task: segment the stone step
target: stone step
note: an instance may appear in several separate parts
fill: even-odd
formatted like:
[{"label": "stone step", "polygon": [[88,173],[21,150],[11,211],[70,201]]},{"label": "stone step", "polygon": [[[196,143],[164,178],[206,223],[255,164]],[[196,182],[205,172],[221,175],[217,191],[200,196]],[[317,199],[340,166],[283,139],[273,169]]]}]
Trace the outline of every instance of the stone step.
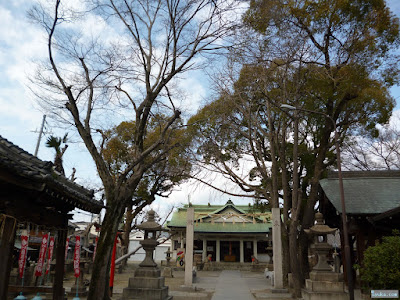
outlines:
[{"label": "stone step", "polygon": [[287,289],[270,289],[272,290],[258,291],[252,292],[256,299],[262,299],[281,300],[285,300],[294,299]]},{"label": "stone step", "polygon": [[253,293],[254,297],[258,300],[258,299],[262,299],[279,300],[293,300],[292,295],[288,293],[282,294],[264,293]]},{"label": "stone step", "polygon": [[169,295],[173,297],[174,300],[189,300],[187,299],[194,300],[202,300],[209,299],[209,297],[207,293],[198,292],[194,292],[176,291],[171,291],[170,290]]},{"label": "stone step", "polygon": [[127,288],[123,289],[123,298],[126,299],[144,299],[148,300],[157,299],[168,299],[168,287],[164,287],[159,289],[141,288]]}]

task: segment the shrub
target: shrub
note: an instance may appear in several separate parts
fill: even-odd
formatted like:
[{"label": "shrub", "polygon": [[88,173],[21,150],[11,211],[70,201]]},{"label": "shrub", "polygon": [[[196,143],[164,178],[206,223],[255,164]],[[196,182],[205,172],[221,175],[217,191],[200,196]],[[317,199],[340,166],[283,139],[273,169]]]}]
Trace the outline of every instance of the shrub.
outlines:
[{"label": "shrub", "polygon": [[383,236],[382,243],[369,247],[364,253],[364,258],[363,265],[360,269],[361,278],[363,282],[367,283],[369,288],[376,289],[400,289],[400,236],[389,236],[384,238]]}]

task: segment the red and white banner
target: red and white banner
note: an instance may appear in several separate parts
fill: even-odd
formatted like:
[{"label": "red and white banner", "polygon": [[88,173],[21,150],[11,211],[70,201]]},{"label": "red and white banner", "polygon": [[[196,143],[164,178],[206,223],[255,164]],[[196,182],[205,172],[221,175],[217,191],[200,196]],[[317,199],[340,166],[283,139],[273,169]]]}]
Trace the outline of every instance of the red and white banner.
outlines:
[{"label": "red and white banner", "polygon": [[54,247],[54,237],[51,237],[49,243],[48,258],[47,262],[46,273],[44,274],[48,274],[50,269],[50,265],[52,258]]},{"label": "red and white banner", "polygon": [[27,254],[28,243],[29,237],[27,236],[21,236],[21,246],[18,264],[19,268],[19,275],[21,279],[23,276]]},{"label": "red and white banner", "polygon": [[75,277],[79,277],[80,273],[80,265],[79,267],[80,261],[80,236],[76,236],[76,240],[74,252],[74,258],[73,262],[74,268],[74,275]]},{"label": "red and white banner", "polygon": [[69,244],[69,238],[66,239],[65,252],[65,258],[64,259],[66,260],[68,252]]},{"label": "red and white banner", "polygon": [[93,263],[95,258],[97,248],[98,238],[97,236],[95,240],[95,245],[93,255]]},{"label": "red and white banner", "polygon": [[43,235],[40,249],[38,262],[37,263],[35,275],[36,276],[38,277],[42,275],[43,268],[45,259],[45,256],[47,248],[48,238],[48,234],[44,234],[46,235]]}]

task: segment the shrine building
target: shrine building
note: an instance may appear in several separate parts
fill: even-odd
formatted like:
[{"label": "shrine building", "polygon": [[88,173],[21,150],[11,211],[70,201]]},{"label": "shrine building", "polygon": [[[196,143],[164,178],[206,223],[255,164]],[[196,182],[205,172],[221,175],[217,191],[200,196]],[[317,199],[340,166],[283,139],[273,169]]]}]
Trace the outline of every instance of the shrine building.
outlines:
[{"label": "shrine building", "polygon": [[[195,256],[201,256],[202,262],[210,261],[214,262],[239,263],[251,263],[253,256],[261,263],[270,263],[272,256],[272,225],[271,221],[272,215],[269,210],[264,212],[250,205],[236,205],[230,200],[224,205],[191,205],[194,209],[194,250]],[[188,204],[173,213],[172,218],[167,224],[172,236],[171,241],[171,248],[174,258],[179,249],[185,248],[185,241]]]}]

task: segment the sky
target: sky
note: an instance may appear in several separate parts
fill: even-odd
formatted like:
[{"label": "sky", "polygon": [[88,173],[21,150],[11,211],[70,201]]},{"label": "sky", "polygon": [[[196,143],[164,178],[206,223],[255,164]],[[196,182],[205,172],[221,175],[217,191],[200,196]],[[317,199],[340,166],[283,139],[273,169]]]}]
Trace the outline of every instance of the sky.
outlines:
[{"label": "sky", "polygon": [[[33,62],[45,58],[47,54],[45,40],[43,34],[37,27],[29,22],[26,16],[26,11],[32,4],[33,0],[14,0],[10,1],[0,0],[0,131],[0,135],[32,154],[35,150],[43,117],[43,113],[39,108],[32,93],[29,88],[29,79],[35,70]],[[196,184],[186,184],[176,188],[170,197],[156,200],[152,205],[155,210],[164,213],[172,206],[178,206],[189,201],[196,204],[205,204],[209,203],[224,204],[230,197]],[[100,181],[97,177],[94,164],[83,144],[79,142],[79,137],[75,134],[70,137],[71,141],[64,157],[64,167],[68,177],[74,166],[77,170],[78,183],[91,188],[100,186]],[[195,103],[194,111],[207,96],[210,82],[198,73],[194,73],[189,77],[184,78],[183,85],[191,88],[191,103]],[[45,126],[45,134],[40,144],[38,158],[47,161],[54,161],[54,152],[45,147],[45,139],[50,134],[62,137],[66,131],[56,128],[49,119]],[[392,11],[396,16],[400,17],[400,0],[391,0],[387,2]],[[391,89],[392,96],[397,100],[396,113],[399,113],[400,99],[400,87],[396,86]],[[75,220],[88,219],[88,215],[83,212],[77,212],[74,218]],[[247,204],[249,199],[233,199],[234,203]]]}]

